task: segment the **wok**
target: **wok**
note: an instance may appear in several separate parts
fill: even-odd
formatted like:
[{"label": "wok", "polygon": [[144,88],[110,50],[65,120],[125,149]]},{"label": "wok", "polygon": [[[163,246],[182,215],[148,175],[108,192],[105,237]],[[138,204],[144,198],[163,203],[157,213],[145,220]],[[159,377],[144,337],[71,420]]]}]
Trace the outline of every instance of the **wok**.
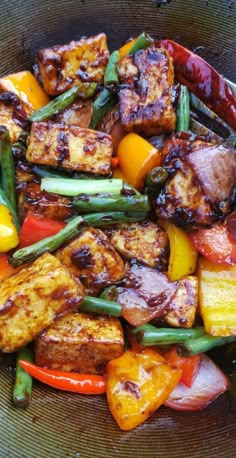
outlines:
[{"label": "wok", "polygon": [[[178,412],[162,407],[144,424],[129,433],[120,431],[111,416],[104,397],[85,397],[64,393],[59,393],[42,385],[34,384],[32,404],[27,411],[18,411],[12,406],[11,395],[14,376],[14,356],[3,358],[0,364],[0,456],[14,458],[62,458],[66,457],[89,458],[113,457],[126,458],[180,458],[187,457],[196,458],[205,457],[232,458],[236,456],[236,406],[227,394],[222,396],[205,410],[193,413]],[[114,49],[131,36],[135,36],[144,30],[159,38],[170,37],[192,49],[197,48],[200,55],[204,57],[219,71],[236,82],[235,36],[236,2],[227,0],[162,0],[66,0],[1,0],[0,39],[0,71],[1,75],[31,67],[37,50],[46,46],[66,43],[70,40],[104,31],[108,35],[110,49]]]}]

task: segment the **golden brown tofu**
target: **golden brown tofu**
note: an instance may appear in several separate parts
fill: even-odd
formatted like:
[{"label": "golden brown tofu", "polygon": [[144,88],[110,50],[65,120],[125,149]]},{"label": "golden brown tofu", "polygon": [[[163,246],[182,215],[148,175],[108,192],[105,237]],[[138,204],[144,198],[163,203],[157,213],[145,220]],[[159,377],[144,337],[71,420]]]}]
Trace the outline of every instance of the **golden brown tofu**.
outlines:
[{"label": "golden brown tofu", "polygon": [[52,324],[55,319],[62,316],[72,310],[77,309],[83,298],[83,290],[81,284],[75,281],[67,268],[55,257],[47,252],[29,266],[7,279],[0,284],[0,349],[4,352],[13,352],[35,339],[41,333]]},{"label": "golden brown tofu", "polygon": [[146,49],[138,52],[133,55],[128,55],[122,58],[118,64],[118,72],[122,85],[119,94],[121,122],[128,131],[134,131],[148,135],[154,135],[164,132],[171,133],[175,129],[176,117],[172,102],[172,88],[174,81],[174,76],[173,61],[166,50],[157,48],[155,44]]},{"label": "golden brown tofu", "polygon": [[53,117],[53,121],[60,123],[64,123],[69,126],[73,125],[78,126],[84,128],[88,128],[91,120],[92,114],[92,104],[91,100],[76,100],[73,104],[61,111]]},{"label": "golden brown tofu", "polygon": [[166,313],[164,319],[167,324],[174,327],[191,328],[194,323],[196,312],[198,304],[198,278],[195,276],[187,276],[178,282],[179,284],[175,294],[172,299],[165,313]]},{"label": "golden brown tofu", "polygon": [[85,230],[67,245],[57,250],[56,255],[68,268],[75,278],[81,281],[85,289],[85,293],[90,294],[96,294],[102,289],[111,284],[119,282],[123,277],[125,273],[125,269],[124,264],[121,258],[109,241],[105,234],[99,229],[90,228]]},{"label": "golden brown tofu", "polygon": [[72,199],[55,194],[48,193],[45,191],[41,191],[39,183],[28,183],[21,187],[18,193],[18,202],[19,214],[22,220],[28,212],[45,216],[47,218],[63,221],[67,219],[76,214],[76,211],[72,203]]},{"label": "golden brown tofu", "polygon": [[26,120],[28,115],[22,103],[19,99],[14,93],[10,92],[5,92],[0,95],[0,125],[4,125],[8,129],[10,136],[11,142],[13,143],[17,141],[22,130],[26,125]]},{"label": "golden brown tofu", "polygon": [[101,315],[78,313],[71,313],[57,321],[40,336],[36,342],[36,364],[52,369],[63,371],[96,374],[103,374],[105,370],[106,365],[109,361],[122,355],[124,351],[124,343],[123,330],[120,322],[118,318]]},{"label": "golden brown tofu", "polygon": [[158,268],[158,270],[166,270],[167,268],[169,256],[169,244],[167,234],[156,224],[150,221],[145,221],[141,223],[131,223],[118,225],[114,228],[106,231],[110,241],[117,251],[127,259],[135,259],[139,262],[148,266]]},{"label": "golden brown tofu", "polygon": [[78,41],[73,41],[68,44],[55,46],[51,48],[46,48],[39,51],[37,61],[45,92],[50,95],[57,95],[67,90],[71,87],[81,82],[95,82],[102,83],[104,73],[109,57],[109,52],[107,46],[107,39],[106,34],[102,33],[95,36],[84,38]]},{"label": "golden brown tofu", "polygon": [[111,169],[112,145],[112,140],[110,136],[104,133],[88,129],[49,122],[36,122],[32,124],[26,156],[29,162],[53,166],[58,166],[67,169],[105,175],[110,173]]}]

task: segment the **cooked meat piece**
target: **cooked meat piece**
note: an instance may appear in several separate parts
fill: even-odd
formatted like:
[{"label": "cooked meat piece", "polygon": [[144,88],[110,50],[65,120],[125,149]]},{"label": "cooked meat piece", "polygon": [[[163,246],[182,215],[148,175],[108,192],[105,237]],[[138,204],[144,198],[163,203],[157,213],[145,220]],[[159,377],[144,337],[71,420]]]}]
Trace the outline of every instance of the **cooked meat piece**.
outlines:
[{"label": "cooked meat piece", "polygon": [[29,113],[26,111],[25,107],[18,97],[12,92],[5,92],[0,95],[0,125],[4,125],[8,129],[10,136],[11,142],[13,143],[17,141],[20,134],[23,128],[26,127],[26,121]]},{"label": "cooked meat piece", "polygon": [[174,75],[173,62],[167,51],[156,47],[156,45],[152,45],[146,49],[138,52],[133,55],[129,55],[122,58],[118,64],[118,72],[122,85],[119,94],[121,122],[128,131],[134,131],[150,135],[154,135],[164,132],[171,133],[175,129],[176,117],[172,102],[172,86],[174,82]]},{"label": "cooked meat piece", "polygon": [[76,282],[66,267],[55,257],[48,253],[45,253],[32,264],[4,281],[0,285],[0,349],[4,352],[13,352],[35,339],[41,333],[53,323],[54,319],[64,315],[69,311],[74,310],[78,307],[83,298],[83,292],[82,285]]},{"label": "cooked meat piece", "polygon": [[76,210],[73,206],[72,201],[69,197],[64,197],[59,195],[48,193],[45,191],[41,191],[39,183],[29,183],[23,186],[22,186],[18,194],[18,203],[19,213],[22,220],[29,211],[36,214],[43,215],[47,218],[50,218],[56,220],[65,220],[76,214]]},{"label": "cooked meat piece", "polygon": [[97,174],[109,174],[111,170],[112,144],[112,140],[110,136],[100,132],[75,126],[67,126],[63,124],[58,124],[50,122],[36,122],[32,124],[26,156],[29,162],[53,166],[59,166],[66,169],[69,169]]},{"label": "cooked meat piece", "polygon": [[220,220],[230,213],[233,207],[233,200],[236,195],[236,152],[232,149],[226,147],[222,145],[214,145],[203,142],[186,140],[177,137],[173,137],[166,142],[163,152],[163,166],[166,168],[170,175],[159,195],[156,202],[156,214],[162,218],[168,219],[178,226],[188,229],[203,227],[207,227],[215,222]]},{"label": "cooked meat piece", "polygon": [[95,82],[102,83],[104,73],[109,57],[109,52],[107,46],[107,39],[106,34],[102,33],[95,36],[84,38],[78,41],[73,41],[66,45],[53,46],[52,48],[46,48],[39,51],[37,61],[43,84],[44,89],[48,95],[57,95],[67,90],[71,87],[81,82]]},{"label": "cooked meat piece", "polygon": [[191,328],[194,323],[196,312],[198,304],[198,278],[195,276],[186,276],[178,282],[179,285],[166,310],[164,319],[167,324],[174,327]]},{"label": "cooked meat piece", "polygon": [[124,263],[109,241],[105,234],[100,229],[89,228],[81,233],[78,237],[65,246],[56,251],[56,255],[69,269],[76,279],[80,280],[84,286],[86,294],[95,295],[102,289],[111,284],[116,283],[122,279],[125,273]]},{"label": "cooked meat piece", "polygon": [[124,340],[122,326],[118,318],[92,314],[76,313],[70,313],[56,322],[41,335],[36,342],[36,364],[45,367],[56,370],[95,374],[103,374],[107,363],[112,359],[120,357],[124,350]]},{"label": "cooked meat piece", "polygon": [[167,276],[153,269],[142,266],[133,265],[126,275],[122,283],[122,286],[118,288],[118,301],[122,306],[122,315],[131,325],[138,326],[144,324],[157,317],[163,317],[164,313],[174,294],[178,286],[178,282],[170,282],[167,277]]},{"label": "cooked meat piece", "polygon": [[106,231],[110,241],[117,251],[123,255],[126,259],[134,259],[141,263],[150,267],[154,267],[160,270],[166,270],[169,256],[169,244],[167,234],[156,224],[150,221],[145,221],[141,223],[135,223],[121,224],[116,227]]},{"label": "cooked meat piece", "polygon": [[92,114],[92,104],[91,100],[77,100],[71,105],[58,113],[54,116],[52,120],[58,123],[64,123],[69,126],[78,126],[84,128],[88,128],[89,126]]}]

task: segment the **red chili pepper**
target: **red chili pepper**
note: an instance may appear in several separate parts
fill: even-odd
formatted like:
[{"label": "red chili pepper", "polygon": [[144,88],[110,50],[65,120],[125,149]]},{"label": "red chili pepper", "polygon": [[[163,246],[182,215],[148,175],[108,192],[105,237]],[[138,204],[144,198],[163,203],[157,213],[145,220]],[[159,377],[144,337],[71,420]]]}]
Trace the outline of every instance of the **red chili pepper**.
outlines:
[{"label": "red chili pepper", "polygon": [[47,237],[54,235],[61,230],[65,226],[64,222],[52,220],[44,217],[40,215],[32,214],[29,213],[25,218],[19,235],[21,248],[31,245]]},{"label": "red chili pepper", "polygon": [[117,157],[112,157],[111,162],[111,167],[113,168],[117,167],[117,166],[119,163],[119,158]]},{"label": "red chili pepper", "polygon": [[174,61],[175,72],[175,76],[178,81],[188,87],[188,89],[201,99],[206,105],[216,113],[229,125],[236,130],[236,98],[231,89],[222,76],[218,74],[216,70],[212,66],[199,56],[175,42],[171,40],[162,40],[157,43],[159,47],[167,49]]},{"label": "red chili pepper", "polygon": [[81,394],[94,395],[98,394],[102,394],[106,392],[106,381],[104,376],[98,375],[84,374],[64,372],[52,370],[40,367],[28,361],[24,360],[20,360],[19,365],[28,373],[33,377],[42,382],[54,388],[66,391],[75,392]]}]

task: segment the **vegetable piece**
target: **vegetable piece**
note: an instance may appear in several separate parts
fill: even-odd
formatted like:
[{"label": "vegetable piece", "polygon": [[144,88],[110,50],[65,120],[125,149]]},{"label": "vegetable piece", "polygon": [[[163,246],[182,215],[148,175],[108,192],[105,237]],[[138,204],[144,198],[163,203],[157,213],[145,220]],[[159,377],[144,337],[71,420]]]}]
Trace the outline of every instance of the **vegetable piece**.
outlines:
[{"label": "vegetable piece", "polygon": [[15,247],[19,244],[19,240],[16,228],[14,224],[13,218],[11,213],[10,211],[6,205],[0,203],[0,252],[4,253]]},{"label": "vegetable piece", "polygon": [[9,210],[12,216],[14,224],[17,230],[18,233],[20,229],[20,227],[18,217],[8,198],[7,197],[6,193],[0,188],[0,205],[5,205]]},{"label": "vegetable piece", "polygon": [[104,88],[100,93],[94,102],[93,107],[93,111],[91,120],[89,126],[90,129],[96,129],[97,126],[100,121],[108,111],[111,108],[116,105],[117,101],[117,97],[110,91],[106,88]]},{"label": "vegetable piece", "polygon": [[164,227],[167,233],[169,239],[170,245],[170,255],[168,271],[168,276],[170,281],[174,281],[179,280],[185,276],[191,274],[195,272],[197,263],[198,253],[187,234],[181,229],[177,227],[173,224],[169,222],[164,223]]},{"label": "vegetable piece", "polygon": [[133,221],[144,220],[148,214],[141,212],[110,212],[108,213],[96,213],[89,215],[85,215],[84,218],[79,216],[74,218],[62,229],[56,234],[54,236],[48,237],[30,246],[18,250],[11,256],[10,260],[11,264],[15,267],[22,264],[22,263],[32,261],[42,254],[48,251],[53,252],[63,244],[75,237],[77,235],[88,225],[100,227],[112,225],[124,221],[132,222]]},{"label": "vegetable piece", "polygon": [[121,170],[129,183],[137,189],[141,191],[144,185],[145,180],[147,173],[155,167],[160,165],[161,160],[161,156],[160,152],[152,145],[140,136],[134,133],[130,133],[124,137],[119,144],[117,153],[119,160],[119,165]]},{"label": "vegetable piece", "polygon": [[19,236],[20,240],[20,244],[21,248],[31,245],[47,237],[53,236],[66,226],[64,222],[52,220],[43,216],[29,213],[24,220]]},{"label": "vegetable piece", "polygon": [[49,98],[43,90],[37,80],[30,71],[25,71],[11,74],[0,79],[0,88],[4,91],[8,91],[13,92],[27,105],[33,110],[37,110],[49,103]]},{"label": "vegetable piece", "polygon": [[137,37],[135,41],[132,45],[130,49],[128,50],[127,54],[131,55],[136,53],[136,52],[140,50],[145,49],[151,45],[154,41],[152,37],[148,34],[144,32]]},{"label": "vegetable piece", "polygon": [[105,70],[104,79],[104,86],[113,92],[115,91],[119,83],[119,80],[116,68],[116,65],[120,59],[120,56],[119,51],[116,50],[110,55],[107,66]]},{"label": "vegetable piece", "polygon": [[205,334],[203,327],[194,328],[188,329],[180,328],[176,329],[170,328],[158,328],[150,324],[145,324],[140,326],[133,329],[131,333],[138,335],[138,340],[141,345],[155,345],[162,344],[160,345],[167,344],[172,344],[185,341],[187,339],[192,339],[200,337]]},{"label": "vegetable piece", "polygon": [[177,111],[177,119],[176,130],[177,132],[182,131],[188,131],[189,129],[190,115],[190,105],[189,92],[187,87],[181,84],[180,89],[180,93],[178,106]]},{"label": "vegetable piece", "polygon": [[158,193],[164,184],[168,177],[168,172],[162,167],[155,167],[155,168],[148,172],[145,182],[145,187],[150,188]]},{"label": "vegetable piece", "polygon": [[207,333],[213,336],[220,336],[220,337],[236,335],[236,322],[235,318],[236,312],[236,265],[232,266],[224,266],[215,264],[205,258],[201,258],[199,264],[199,289],[200,287],[199,297],[200,309],[204,324]]},{"label": "vegetable piece", "polygon": [[118,166],[119,162],[119,161],[118,157],[112,157],[111,162],[111,166],[113,169]]},{"label": "vegetable piece", "polygon": [[0,282],[1,282],[15,273],[16,273],[16,271],[12,266],[9,261],[9,257],[5,254],[1,253],[0,256]]},{"label": "vegetable piece", "polygon": [[129,41],[123,45],[119,48],[120,58],[120,59],[124,57],[125,55],[129,54],[130,49],[131,50],[137,39],[137,37]]},{"label": "vegetable piece", "polygon": [[85,296],[80,306],[79,311],[90,313],[106,314],[109,315],[119,317],[121,316],[122,309],[120,304],[119,303],[94,297],[86,296]]},{"label": "vegetable piece", "polygon": [[180,380],[184,385],[190,388],[192,385],[197,375],[199,369],[200,361],[200,354],[195,355],[186,357],[180,356],[177,351],[176,346],[174,346],[166,352],[165,351],[164,356],[165,360],[170,364],[182,370],[182,374]]},{"label": "vegetable piece", "polygon": [[[119,165],[117,166],[113,169],[112,174],[113,178],[119,179],[123,179],[121,180],[126,181],[126,178],[124,174],[120,168]],[[119,159],[118,160],[119,162]]]},{"label": "vegetable piece", "polygon": [[192,275],[183,277],[182,279],[178,281],[178,287],[175,293],[170,302],[163,318],[164,322],[169,326],[180,328],[192,328],[194,324],[198,307],[199,297],[199,281],[197,276]]},{"label": "vegetable piece", "polygon": [[236,336],[218,337],[210,335],[204,335],[197,338],[190,339],[186,339],[179,347],[178,350],[181,355],[185,355],[189,356],[198,354],[206,352],[216,347],[225,345],[234,341],[236,341]]},{"label": "vegetable piece", "polygon": [[176,79],[182,84],[186,85],[188,89],[201,99],[206,105],[216,113],[228,124],[234,129],[236,130],[236,99],[231,89],[222,76],[218,74],[212,66],[199,56],[175,42],[171,40],[162,40],[158,42],[158,47],[167,49],[169,53],[174,59],[175,73]]},{"label": "vegetable piece", "polygon": [[107,398],[110,409],[113,416],[122,430],[130,430],[142,423],[162,404],[173,390],[179,380],[181,375],[181,371],[168,365],[162,357],[157,353],[151,350],[146,349],[142,351],[127,350],[121,357],[109,362],[107,366]]},{"label": "vegetable piece", "polygon": [[201,355],[200,366],[196,377],[190,389],[180,382],[171,393],[165,403],[165,405],[177,410],[198,410],[204,408],[221,394],[229,389],[229,380],[226,376],[207,355]]},{"label": "vegetable piece", "polygon": [[150,207],[147,196],[143,195],[133,196],[123,196],[119,194],[110,195],[108,194],[100,194],[92,195],[86,194],[82,194],[77,196],[73,198],[73,203],[80,213],[87,213],[101,211],[149,211]]},{"label": "vegetable piece", "polygon": [[226,225],[222,223],[219,223],[214,226],[208,229],[201,229],[197,231],[192,232],[190,235],[191,240],[196,249],[205,257],[211,261],[218,264],[232,265],[236,264],[236,241],[233,241],[230,236],[230,233]]},{"label": "vegetable piece", "polygon": [[106,392],[106,382],[104,377],[100,375],[82,374],[56,371],[39,367],[34,364],[24,360],[20,360],[19,363],[21,367],[33,377],[42,382],[54,388],[61,390],[83,394],[93,395],[102,394]]},{"label": "vegetable piece", "polygon": [[68,196],[76,196],[79,194],[95,194],[102,193],[115,194],[119,194],[123,187],[123,181],[120,179],[103,179],[99,180],[91,179],[89,180],[64,178],[64,179],[46,177],[41,180],[41,189],[46,191],[52,193]]},{"label": "vegetable piece", "polygon": [[79,85],[71,88],[62,94],[57,97],[46,105],[41,108],[32,114],[28,119],[32,122],[39,122],[47,120],[60,111],[64,109],[74,102],[77,97],[81,97],[88,98],[93,96],[97,86],[96,83],[82,83]]},{"label": "vegetable piece", "polygon": [[13,401],[16,407],[20,408],[25,409],[29,406],[31,400],[32,388],[32,379],[30,375],[19,365],[19,360],[25,360],[32,363],[33,361],[33,355],[32,350],[28,347],[24,347],[19,350],[17,357],[16,366],[16,374],[14,387],[13,392]]},{"label": "vegetable piece", "polygon": [[4,192],[5,192],[8,199],[15,212],[17,208],[15,186],[15,169],[14,160],[10,143],[10,138],[8,130],[5,126],[0,126],[0,155],[1,159],[2,179],[2,187]]}]

